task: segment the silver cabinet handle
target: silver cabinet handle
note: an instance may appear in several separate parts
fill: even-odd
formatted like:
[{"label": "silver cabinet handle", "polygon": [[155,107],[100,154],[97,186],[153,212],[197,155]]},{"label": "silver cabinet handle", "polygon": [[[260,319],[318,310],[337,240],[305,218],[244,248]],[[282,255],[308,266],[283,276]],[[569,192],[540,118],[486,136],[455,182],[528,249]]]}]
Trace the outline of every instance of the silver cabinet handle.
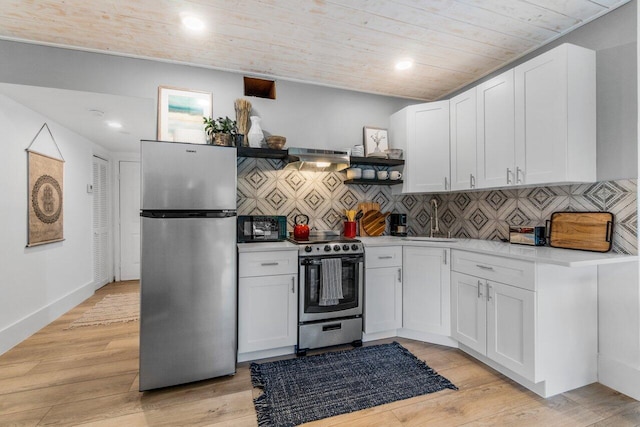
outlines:
[{"label": "silver cabinet handle", "polygon": [[402,269],[400,268],[398,268],[398,282],[401,282],[402,280]]},{"label": "silver cabinet handle", "polygon": [[487,284],[487,300],[489,303],[492,299],[491,294],[491,289],[492,289],[491,285]]},{"label": "silver cabinet handle", "polygon": [[475,188],[475,178],[473,174],[470,174],[470,188]]},{"label": "silver cabinet handle", "polygon": [[512,173],[511,169],[509,168],[507,168],[506,177],[506,183],[508,184],[512,184],[512,182],[510,176]]},{"label": "silver cabinet handle", "polygon": [[261,266],[276,266],[280,264],[277,262],[264,262],[266,263],[261,263]]},{"label": "silver cabinet handle", "polygon": [[392,256],[378,256],[378,259],[391,259],[394,257]]},{"label": "silver cabinet handle", "polygon": [[482,281],[478,280],[477,285],[478,283],[478,297],[479,299],[483,297],[483,293],[482,291],[483,285]]},{"label": "silver cabinet handle", "polygon": [[444,190],[447,190],[448,188],[448,180],[446,176],[444,178]]},{"label": "silver cabinet handle", "polygon": [[481,269],[490,271],[494,271],[494,269],[493,267],[477,264],[476,265],[477,267]]},{"label": "silver cabinet handle", "polygon": [[291,279],[292,283],[292,288],[291,286],[292,293],[296,294],[295,293],[295,278],[293,275]]},{"label": "silver cabinet handle", "polygon": [[446,265],[447,265],[447,250],[445,250],[447,249],[443,250],[443,264]]},{"label": "silver cabinet handle", "polygon": [[520,177],[521,173],[523,178],[524,178],[524,170],[517,166],[516,169],[516,174],[515,179],[516,177],[516,183],[522,183],[523,181]]}]

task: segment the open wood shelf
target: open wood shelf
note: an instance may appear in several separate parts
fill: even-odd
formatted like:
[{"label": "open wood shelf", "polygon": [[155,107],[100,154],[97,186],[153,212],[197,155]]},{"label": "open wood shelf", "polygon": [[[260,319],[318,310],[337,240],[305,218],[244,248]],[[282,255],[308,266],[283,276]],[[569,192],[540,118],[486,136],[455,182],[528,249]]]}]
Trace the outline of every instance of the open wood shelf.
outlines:
[{"label": "open wood shelf", "polygon": [[349,158],[351,164],[371,165],[388,166],[395,166],[404,165],[405,161],[401,159],[389,159],[370,157],[353,157],[353,156]]},{"label": "open wood shelf", "polygon": [[345,179],[344,184],[350,185],[349,184],[372,185],[394,185],[403,183],[403,180],[394,180],[386,179],[388,180],[368,179],[351,179],[346,181]]},{"label": "open wood shelf", "polygon": [[267,148],[237,147],[237,153],[238,157],[244,157],[263,158],[285,160],[289,159],[288,150],[278,150]]}]

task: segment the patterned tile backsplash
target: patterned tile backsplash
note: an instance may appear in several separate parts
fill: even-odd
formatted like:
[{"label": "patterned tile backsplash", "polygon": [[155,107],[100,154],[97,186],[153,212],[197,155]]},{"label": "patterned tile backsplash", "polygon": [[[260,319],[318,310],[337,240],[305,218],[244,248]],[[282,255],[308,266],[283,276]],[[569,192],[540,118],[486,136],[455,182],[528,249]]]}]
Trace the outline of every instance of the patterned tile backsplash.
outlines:
[{"label": "patterned tile backsplash", "polygon": [[429,194],[392,195],[390,186],[360,185],[344,185],[345,172],[302,172],[282,169],[283,163],[279,160],[251,158],[238,158],[238,179],[237,206],[239,215],[285,215],[288,219],[288,228],[292,231],[295,215],[304,214],[309,216],[311,226],[319,230],[342,230],[342,214],[345,209],[355,209],[361,201],[374,201],[380,203],[382,212],[407,213],[408,231],[410,235],[428,235],[430,227],[430,199],[435,198],[439,205],[440,230],[455,237],[493,240],[507,238],[509,225],[524,225],[529,226],[544,225],[554,211],[610,211],[615,215],[613,252],[637,255],[637,180],[633,179],[574,185]]}]

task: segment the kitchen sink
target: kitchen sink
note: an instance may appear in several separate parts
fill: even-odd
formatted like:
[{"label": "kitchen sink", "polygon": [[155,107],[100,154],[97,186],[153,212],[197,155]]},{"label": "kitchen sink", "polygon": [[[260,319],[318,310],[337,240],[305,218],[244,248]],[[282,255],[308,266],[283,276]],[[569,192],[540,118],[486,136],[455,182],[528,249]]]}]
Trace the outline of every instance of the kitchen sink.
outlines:
[{"label": "kitchen sink", "polygon": [[416,236],[410,236],[408,237],[403,238],[403,240],[408,241],[414,241],[435,242],[455,242],[458,240],[454,238],[440,237]]}]

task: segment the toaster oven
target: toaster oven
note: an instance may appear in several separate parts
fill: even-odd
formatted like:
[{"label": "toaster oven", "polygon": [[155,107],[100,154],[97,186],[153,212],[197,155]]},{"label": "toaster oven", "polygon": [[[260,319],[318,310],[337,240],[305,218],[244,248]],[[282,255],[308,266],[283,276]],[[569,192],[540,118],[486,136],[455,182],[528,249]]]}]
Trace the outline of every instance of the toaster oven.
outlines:
[{"label": "toaster oven", "polygon": [[237,216],[237,240],[239,243],[254,242],[277,241],[281,241],[286,239],[286,232],[287,222],[285,216],[259,215],[252,215],[248,216]]}]

